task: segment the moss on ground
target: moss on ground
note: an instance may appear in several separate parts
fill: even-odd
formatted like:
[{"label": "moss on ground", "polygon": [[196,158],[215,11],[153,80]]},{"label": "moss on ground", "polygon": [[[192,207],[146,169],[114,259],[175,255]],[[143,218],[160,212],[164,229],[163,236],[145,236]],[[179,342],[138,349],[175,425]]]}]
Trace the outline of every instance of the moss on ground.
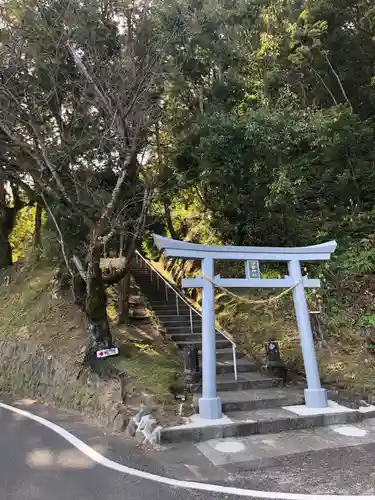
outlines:
[{"label": "moss on ground", "polygon": [[46,319],[50,311],[50,301],[46,297],[51,294],[52,286],[52,282],[55,271],[52,267],[38,267],[32,268],[26,267],[19,270],[14,279],[8,287],[4,286],[0,287],[0,315],[2,319],[0,326],[0,338],[12,338],[17,337],[20,333],[23,338],[28,330],[32,331],[36,329],[39,322]]}]

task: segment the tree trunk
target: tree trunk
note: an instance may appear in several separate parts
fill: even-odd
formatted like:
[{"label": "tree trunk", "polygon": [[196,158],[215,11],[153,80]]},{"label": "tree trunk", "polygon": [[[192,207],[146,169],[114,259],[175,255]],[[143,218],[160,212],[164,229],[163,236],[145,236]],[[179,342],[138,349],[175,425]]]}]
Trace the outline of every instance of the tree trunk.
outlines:
[{"label": "tree trunk", "polygon": [[168,229],[172,238],[174,239],[178,239],[178,236],[174,228],[171,214],[170,205],[170,201],[168,198],[164,198],[163,200],[165,216]]},{"label": "tree trunk", "polygon": [[67,278],[69,278],[69,284],[71,285],[74,301],[75,304],[79,307],[85,312],[86,310],[86,284],[79,274],[74,275],[73,279],[71,284],[70,279],[71,278],[69,274],[66,274]]},{"label": "tree trunk", "polygon": [[10,213],[11,209],[6,206],[6,193],[4,183],[4,181],[0,180],[0,269],[2,269],[12,265],[12,251],[11,246],[9,242],[9,236],[11,231],[13,227],[13,222],[10,217]]},{"label": "tree trunk", "polygon": [[130,321],[129,316],[129,300],[130,278],[130,270],[125,276],[118,284],[118,305],[117,324],[123,324],[128,325]]},{"label": "tree trunk", "polygon": [[35,221],[34,229],[33,244],[35,249],[40,247],[41,245],[41,235],[42,215],[42,207],[38,202],[36,206]]},{"label": "tree trunk", "polygon": [[101,246],[95,243],[91,243],[88,256],[87,277],[86,311],[88,342],[86,356],[90,359],[95,359],[95,355],[96,351],[113,346],[112,337],[109,326],[107,314],[107,297],[100,267]]},{"label": "tree trunk", "polygon": [[12,217],[14,209],[6,207],[0,205],[0,269],[2,269],[12,265],[12,250],[11,246],[9,242],[9,236],[13,227],[13,217]]},{"label": "tree trunk", "polygon": [[7,232],[3,233],[3,229],[0,225],[0,269],[2,269],[10,266],[13,264],[12,257],[12,249],[10,244],[9,241]]},{"label": "tree trunk", "polygon": [[4,181],[0,179],[0,204],[4,206],[6,205],[6,193],[5,188]]}]

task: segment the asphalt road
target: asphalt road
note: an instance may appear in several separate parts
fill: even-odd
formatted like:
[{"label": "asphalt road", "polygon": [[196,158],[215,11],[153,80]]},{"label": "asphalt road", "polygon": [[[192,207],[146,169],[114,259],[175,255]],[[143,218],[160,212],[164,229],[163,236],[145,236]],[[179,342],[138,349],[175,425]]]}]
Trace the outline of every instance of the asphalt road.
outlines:
[{"label": "asphalt road", "polygon": [[[191,460],[186,446],[170,453],[150,454],[142,453],[133,443],[118,435],[108,433],[84,420],[78,415],[61,411],[51,407],[0,396],[0,402],[20,408],[56,424],[108,459],[118,464],[158,476],[220,485],[231,488],[244,488],[260,491],[268,491],[311,495],[312,500],[319,494],[369,495],[368,499],[375,500],[375,444],[299,454],[286,457],[282,465],[276,467],[264,462],[259,470],[244,468],[239,463],[230,474],[223,469],[207,465],[191,446]],[[110,469],[94,461],[53,430],[24,416],[0,407],[0,500],[214,500],[238,500],[240,496],[215,492],[194,490],[188,487],[172,486],[138,477],[130,473]],[[188,477],[188,469],[180,464],[195,462],[192,477]],[[208,475],[195,477],[197,469]]]},{"label": "asphalt road", "polygon": [[[7,500],[191,500],[204,499],[214,500],[230,497],[223,495],[197,492],[156,483],[108,469],[94,462],[54,432],[40,424],[1,408],[0,413],[0,500]],[[78,421],[74,423],[74,417],[60,415],[47,407],[38,413],[46,419],[51,412],[51,419],[60,425],[65,421],[65,426],[71,431],[75,428],[86,443],[101,453],[108,455],[105,444],[111,440],[110,436],[105,437],[100,433],[96,435],[95,428]],[[135,467],[140,465],[144,470],[154,473],[161,472],[145,459],[135,453],[134,447],[123,450],[112,448],[112,461],[117,458],[127,465]],[[24,407],[29,412],[31,408]]]}]

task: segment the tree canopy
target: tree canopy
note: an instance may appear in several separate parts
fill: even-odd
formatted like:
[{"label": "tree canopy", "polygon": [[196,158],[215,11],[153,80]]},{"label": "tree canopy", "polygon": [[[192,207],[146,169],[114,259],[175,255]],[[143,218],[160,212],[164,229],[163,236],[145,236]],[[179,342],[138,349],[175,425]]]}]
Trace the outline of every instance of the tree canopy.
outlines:
[{"label": "tree canopy", "polygon": [[[23,200],[42,203],[60,244],[61,255],[73,279],[78,276],[86,285],[86,310],[93,330],[102,330],[95,338],[111,343],[105,312],[105,286],[120,280],[126,271],[103,277],[98,266],[104,245],[123,235],[129,263],[135,247],[154,223],[171,236],[215,240],[233,244],[282,245],[304,245],[337,237],[343,249],[374,234],[375,46],[375,7],[370,0],[208,0],[159,0],[155,2],[123,0],[70,1],[64,0],[8,0],[1,8],[0,39],[0,178],[8,193],[1,206],[13,207],[10,186],[15,187]],[[92,302],[92,289],[100,300]]]}]

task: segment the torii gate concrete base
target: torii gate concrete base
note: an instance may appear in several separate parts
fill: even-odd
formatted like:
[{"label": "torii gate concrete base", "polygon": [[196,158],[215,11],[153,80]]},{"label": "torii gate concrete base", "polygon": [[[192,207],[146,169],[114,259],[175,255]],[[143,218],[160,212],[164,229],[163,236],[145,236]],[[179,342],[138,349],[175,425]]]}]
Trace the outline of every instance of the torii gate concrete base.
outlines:
[{"label": "torii gate concrete base", "polygon": [[[199,413],[202,418],[211,419],[218,419],[222,417],[221,401],[216,392],[216,359],[215,306],[214,286],[217,285],[228,288],[250,287],[269,288],[288,288],[293,287],[293,296],[308,387],[304,390],[306,406],[312,408],[326,408],[328,404],[326,390],[321,386],[308,309],[304,288],[309,287],[315,288],[320,286],[320,280],[303,277],[301,272],[300,261],[309,261],[328,260],[338,244],[334,241],[318,245],[296,248],[216,246],[194,244],[154,235],[154,240],[157,247],[165,253],[166,257],[202,260],[202,276],[183,280],[181,285],[186,288],[202,288],[202,396],[199,401]],[[214,276],[214,259],[227,260],[243,260],[248,264],[255,261],[283,261],[288,263],[289,275],[279,279],[252,278],[246,272],[246,278],[234,279],[228,279]]]}]

